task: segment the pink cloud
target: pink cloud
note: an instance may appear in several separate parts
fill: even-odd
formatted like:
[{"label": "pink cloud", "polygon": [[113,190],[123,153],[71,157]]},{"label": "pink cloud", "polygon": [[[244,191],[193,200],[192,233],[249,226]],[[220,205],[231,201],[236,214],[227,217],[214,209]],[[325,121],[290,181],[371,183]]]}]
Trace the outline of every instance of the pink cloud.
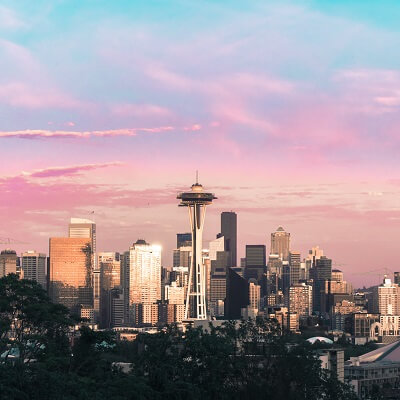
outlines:
[{"label": "pink cloud", "polygon": [[[51,211],[72,210],[76,208],[91,206],[99,206],[116,207],[120,206],[141,207],[176,203],[176,194],[179,188],[165,188],[161,191],[159,188],[138,190],[130,189],[110,184],[97,185],[88,183],[65,182],[41,183],[28,180],[28,177],[20,176],[0,179],[0,187],[3,194],[0,200],[0,214],[4,217],[10,213],[15,213],[16,217],[29,211]],[[33,172],[30,176],[35,177],[56,177],[60,171],[55,171],[50,168],[42,174]],[[77,173],[66,171],[66,175]]]},{"label": "pink cloud", "polygon": [[104,130],[82,131],[45,130],[29,130],[31,129],[16,131],[0,131],[0,138],[16,138],[27,139],[50,138],[74,138],[79,139],[95,137],[133,136],[135,136],[140,132],[155,133],[166,132],[174,130],[175,128],[171,126],[160,126],[162,127],[144,128],[136,128],[118,129]]},{"label": "pink cloud", "polygon": [[51,167],[34,171],[30,173],[25,173],[22,175],[37,178],[48,178],[65,176],[69,176],[78,174],[84,171],[88,171],[95,170],[112,166],[120,166],[124,164],[120,162],[107,162],[109,163],[95,164],[87,164],[79,165],[64,167]]}]

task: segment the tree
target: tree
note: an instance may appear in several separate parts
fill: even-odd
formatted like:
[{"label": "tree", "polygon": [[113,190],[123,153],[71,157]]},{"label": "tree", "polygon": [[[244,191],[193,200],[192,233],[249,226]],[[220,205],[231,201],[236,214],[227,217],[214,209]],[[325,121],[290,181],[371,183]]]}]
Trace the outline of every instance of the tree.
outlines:
[{"label": "tree", "polygon": [[10,274],[0,279],[0,350],[5,361],[12,357],[14,361],[26,362],[56,351],[67,351],[68,344],[67,335],[70,326],[73,322],[68,315],[68,311],[64,306],[52,303],[43,289],[37,282],[29,280],[19,280],[16,274]]}]

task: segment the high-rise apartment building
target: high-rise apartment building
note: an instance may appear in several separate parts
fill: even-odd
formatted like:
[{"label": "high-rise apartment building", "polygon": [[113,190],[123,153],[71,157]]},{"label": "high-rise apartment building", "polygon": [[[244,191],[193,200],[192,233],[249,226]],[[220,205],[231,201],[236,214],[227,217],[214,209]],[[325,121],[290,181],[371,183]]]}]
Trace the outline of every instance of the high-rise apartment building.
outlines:
[{"label": "high-rise apartment building", "polygon": [[237,266],[237,214],[232,211],[228,212],[221,212],[221,234],[224,238],[225,244],[225,249],[228,253],[228,267],[233,267]]},{"label": "high-rise apartment building", "polygon": [[385,316],[387,315],[396,316],[400,315],[400,289],[398,285],[391,282],[391,279],[385,277],[383,282],[379,287],[374,287],[373,298],[373,311],[380,314]]},{"label": "high-rise apartment building", "polygon": [[185,299],[185,288],[182,286],[178,286],[176,281],[170,284],[165,286],[165,300],[170,304],[182,304],[183,306]]},{"label": "high-rise apartment building", "polygon": [[288,291],[287,302],[287,306],[290,313],[297,313],[301,317],[309,317],[312,313],[312,286],[303,283],[299,284],[295,284],[291,286]]},{"label": "high-rise apartment building", "polygon": [[9,249],[7,249],[0,252],[0,278],[12,273],[15,274],[17,273],[17,256],[16,251]]},{"label": "high-rise apartment building", "polygon": [[93,288],[92,284],[93,264],[93,255],[91,249],[91,241],[87,238],[50,238],[49,245],[49,295],[53,301],[64,305],[74,312],[80,312],[82,306],[89,307],[93,307]]},{"label": "high-rise apartment building", "polygon": [[275,232],[271,234],[271,243],[270,254],[278,254],[280,258],[284,261],[289,261],[290,243],[290,233],[287,232],[280,226]]},{"label": "high-rise apartment building", "polygon": [[[161,299],[161,247],[158,245],[152,245],[143,240],[139,239],[130,247],[128,259],[129,277],[129,308],[131,316],[134,320],[136,319],[134,314],[137,309],[136,304],[153,304]],[[151,307],[139,308],[144,316],[149,316]],[[144,320],[149,321],[147,317]]]},{"label": "high-rise apartment building", "polygon": [[249,284],[249,307],[254,310],[257,310],[257,313],[260,309],[260,305],[261,296],[260,287],[254,279],[250,279]]},{"label": "high-rise apartment building", "polygon": [[47,263],[46,258],[46,254],[35,252],[37,251],[28,251],[21,254],[21,264],[23,272],[24,279],[33,280],[37,282],[45,289],[47,285],[46,282],[46,267]]}]

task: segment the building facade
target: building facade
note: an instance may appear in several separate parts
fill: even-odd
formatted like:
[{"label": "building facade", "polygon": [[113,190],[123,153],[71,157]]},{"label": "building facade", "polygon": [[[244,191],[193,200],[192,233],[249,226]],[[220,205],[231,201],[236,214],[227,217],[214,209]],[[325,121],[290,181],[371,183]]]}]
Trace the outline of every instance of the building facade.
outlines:
[{"label": "building facade", "polygon": [[93,307],[93,288],[92,284],[93,262],[93,255],[91,249],[91,241],[86,238],[50,238],[49,245],[49,295],[53,301],[64,305],[74,312],[80,313],[80,307]]},{"label": "building facade", "polygon": [[271,241],[270,254],[278,254],[280,258],[284,261],[289,261],[290,243],[290,233],[286,232],[282,227],[278,227],[276,231],[271,234]]},{"label": "building facade", "polygon": [[47,263],[46,254],[33,251],[28,251],[21,254],[21,265],[23,272],[24,279],[33,280],[37,282],[45,289],[47,288],[46,275],[46,267]]}]

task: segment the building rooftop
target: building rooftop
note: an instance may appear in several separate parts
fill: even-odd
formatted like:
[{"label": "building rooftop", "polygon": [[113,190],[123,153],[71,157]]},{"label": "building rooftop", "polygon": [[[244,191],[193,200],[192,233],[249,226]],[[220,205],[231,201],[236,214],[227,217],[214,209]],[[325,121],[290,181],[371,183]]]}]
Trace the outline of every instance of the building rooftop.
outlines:
[{"label": "building rooftop", "polygon": [[395,342],[381,347],[377,349],[358,357],[358,358],[361,363],[365,363],[381,361],[396,362],[400,362],[400,340]]}]

